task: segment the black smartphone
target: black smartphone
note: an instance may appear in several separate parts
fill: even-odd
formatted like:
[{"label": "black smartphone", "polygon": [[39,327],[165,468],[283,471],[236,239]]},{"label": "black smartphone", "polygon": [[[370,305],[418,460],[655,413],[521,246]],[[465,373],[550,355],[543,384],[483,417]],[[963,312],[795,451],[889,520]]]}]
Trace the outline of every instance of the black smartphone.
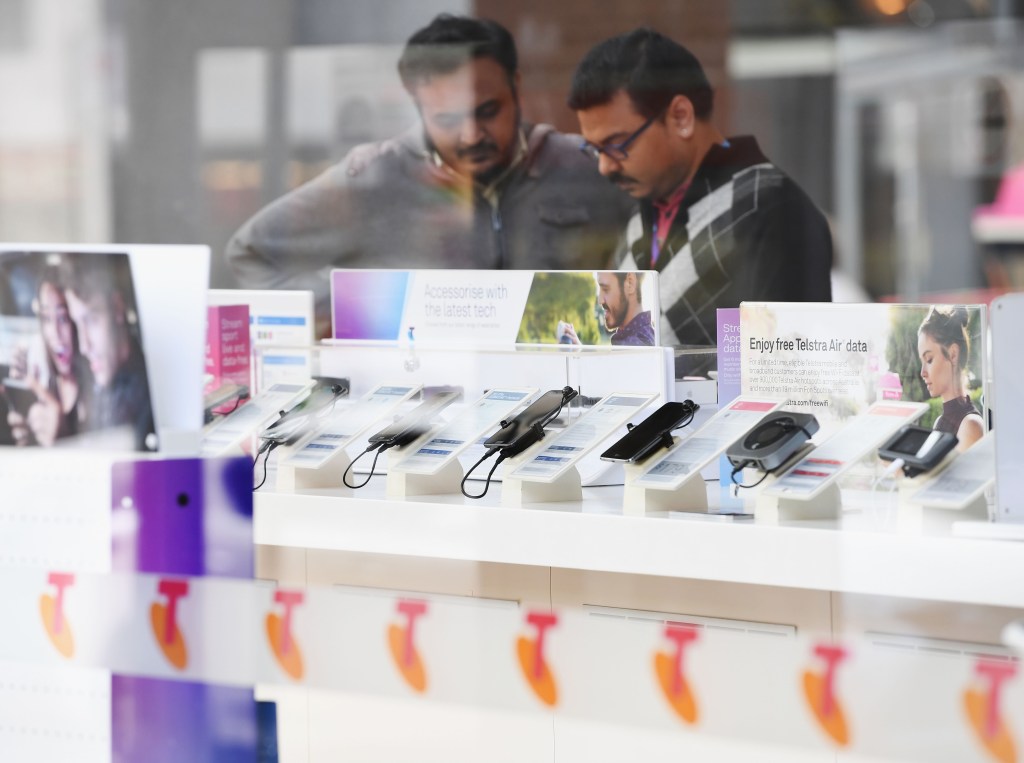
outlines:
[{"label": "black smartphone", "polygon": [[38,401],[35,394],[26,382],[15,379],[5,378],[0,384],[10,409],[23,417],[27,415],[29,408]]},{"label": "black smartphone", "polygon": [[556,415],[560,409],[578,394],[575,389],[567,388],[547,391],[495,433],[485,440],[483,444],[485,448],[511,448],[516,451],[523,449],[537,440],[535,426],[546,423]]},{"label": "black smartphone", "polygon": [[461,397],[461,391],[453,390],[431,396],[425,399],[416,407],[387,427],[377,432],[369,438],[368,443],[391,447],[399,447],[409,444],[424,434],[430,429],[434,416],[446,407]]},{"label": "black smartphone", "polygon": [[904,463],[903,471],[910,477],[929,471],[939,464],[957,444],[958,440],[955,435],[915,425],[904,425],[890,439],[879,448],[878,455],[884,460],[893,461],[901,458]]},{"label": "black smartphone", "polygon": [[699,406],[691,400],[680,402],[667,402],[641,422],[630,429],[628,433],[617,441],[600,456],[602,460],[615,462],[634,463],[643,459],[649,454],[660,447],[671,445],[671,431],[692,419]]},{"label": "black smartphone", "polygon": [[291,408],[281,414],[279,418],[261,432],[259,436],[262,440],[287,445],[293,444],[312,429],[318,417],[324,415],[340,397],[347,395],[349,390],[348,380],[321,377],[308,395]]}]

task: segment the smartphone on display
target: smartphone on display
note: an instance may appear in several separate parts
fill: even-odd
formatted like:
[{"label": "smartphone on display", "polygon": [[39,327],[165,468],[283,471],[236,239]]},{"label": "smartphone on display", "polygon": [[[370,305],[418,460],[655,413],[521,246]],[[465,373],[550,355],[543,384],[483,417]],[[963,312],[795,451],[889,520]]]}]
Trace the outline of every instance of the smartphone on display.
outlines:
[{"label": "smartphone on display", "polygon": [[958,443],[955,435],[915,425],[904,425],[883,445],[879,448],[878,454],[881,459],[891,461],[902,458],[904,464],[904,470],[910,477],[929,471],[939,464]]},{"label": "smartphone on display", "polygon": [[7,401],[10,410],[17,413],[23,417],[27,415],[29,408],[37,401],[37,397],[28,384],[21,380],[6,378],[0,383],[3,394]]},{"label": "smartphone on display", "polygon": [[348,394],[349,388],[348,380],[321,377],[306,397],[284,413],[275,421],[261,432],[259,436],[262,440],[287,445],[293,444],[312,429],[319,417],[327,413],[338,399]]},{"label": "smartphone on display", "polygon": [[387,427],[375,433],[368,440],[369,444],[391,447],[400,447],[412,442],[424,434],[430,429],[434,416],[446,407],[461,397],[461,391],[453,390],[435,395],[427,398],[416,407]]},{"label": "smartphone on display", "polygon": [[490,436],[483,444],[485,448],[511,448],[515,450],[526,447],[533,442],[527,442],[536,425],[544,423],[554,417],[560,409],[578,394],[576,390],[568,389],[547,391],[517,415],[497,432]]},{"label": "smartphone on display", "polygon": [[682,402],[667,402],[641,422],[630,429],[628,433],[616,442],[599,457],[603,460],[615,462],[632,463],[638,462],[658,448],[671,443],[671,431],[691,419],[699,408],[697,404],[689,400]]}]

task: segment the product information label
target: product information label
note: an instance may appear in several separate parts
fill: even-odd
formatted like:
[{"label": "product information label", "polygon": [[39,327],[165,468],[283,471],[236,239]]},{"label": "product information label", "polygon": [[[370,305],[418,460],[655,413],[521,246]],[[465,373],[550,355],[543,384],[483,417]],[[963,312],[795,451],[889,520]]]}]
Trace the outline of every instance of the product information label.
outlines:
[{"label": "product information label", "polygon": [[310,388],[311,384],[274,384],[253,398],[239,409],[213,425],[204,435],[201,448],[201,454],[208,457],[224,454],[271,421],[280,411],[290,409]]},{"label": "product information label", "polygon": [[311,437],[299,445],[292,454],[282,461],[282,465],[314,469],[323,465],[340,449],[345,447],[362,432],[394,411],[400,405],[419,391],[419,386],[380,385],[357,401],[337,408]]},{"label": "product information label", "polygon": [[520,407],[536,393],[536,388],[522,389],[494,389],[461,412],[449,423],[436,432],[426,443],[392,468],[398,471],[430,475],[434,474],[484,435],[496,428],[500,422]]},{"label": "product information label", "polygon": [[531,481],[550,482],[556,479],[575,464],[581,458],[611,435],[655,399],[656,395],[648,394],[613,393],[599,402],[588,412],[552,439],[549,444],[531,459],[518,467],[511,473],[512,477]]},{"label": "product information label", "polygon": [[766,415],[782,406],[780,402],[741,397],[719,412],[689,437],[682,440],[659,456],[651,459],[647,468],[632,484],[639,487],[672,490],[678,489],[692,476],[717,457],[733,442],[751,428]]},{"label": "product information label", "polygon": [[927,409],[927,404],[907,402],[888,402],[874,405],[862,416],[856,418],[819,446],[780,477],[776,483],[765,489],[765,495],[804,499],[809,499],[815,496],[848,468],[882,444],[902,426],[915,420]]},{"label": "product information label", "polygon": [[979,497],[995,480],[995,445],[993,437],[984,437],[965,452],[959,455],[949,466],[912,496],[910,500],[918,504],[931,507],[956,509],[966,506]]}]

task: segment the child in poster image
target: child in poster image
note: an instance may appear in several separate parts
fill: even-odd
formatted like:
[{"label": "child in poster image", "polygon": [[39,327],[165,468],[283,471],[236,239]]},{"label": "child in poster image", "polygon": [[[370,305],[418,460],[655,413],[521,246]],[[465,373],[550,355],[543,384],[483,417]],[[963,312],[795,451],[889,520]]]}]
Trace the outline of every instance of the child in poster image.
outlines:
[{"label": "child in poster image", "polygon": [[[642,299],[642,287],[644,274],[639,272],[600,272],[595,275],[598,303],[602,309],[605,328],[611,333],[611,345],[629,345],[654,346],[655,338],[651,312],[643,310]],[[559,323],[558,341],[573,344],[581,344],[572,325],[568,323]]]},{"label": "child in poster image", "polygon": [[966,369],[969,359],[968,310],[961,306],[932,306],[918,331],[918,351],[921,361],[921,375],[930,396],[941,398],[944,410],[934,425],[936,430],[952,433],[959,439],[959,450],[966,450],[984,435],[984,421],[967,394]]},{"label": "child in poster image", "polygon": [[30,363],[27,352],[19,353],[11,372],[12,377],[26,382],[37,399],[26,412],[10,411],[7,418],[15,444],[21,446],[36,444],[46,447],[53,445],[57,439],[77,434],[84,419],[84,396],[91,383],[91,378],[78,350],[77,334],[70,316],[66,297],[56,269],[51,269],[43,274],[36,294],[35,307],[40,323],[40,332],[45,352],[45,366]]}]

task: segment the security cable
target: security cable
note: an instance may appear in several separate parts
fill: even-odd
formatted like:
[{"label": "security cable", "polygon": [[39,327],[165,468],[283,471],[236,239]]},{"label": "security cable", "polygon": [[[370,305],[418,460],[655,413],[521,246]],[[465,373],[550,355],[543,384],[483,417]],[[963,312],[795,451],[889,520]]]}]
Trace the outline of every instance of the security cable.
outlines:
[{"label": "security cable", "polygon": [[254,491],[260,489],[265,483],[267,479],[267,465],[271,452],[281,443],[267,439],[259,449],[253,463],[253,467],[254,473],[258,463],[260,455],[264,455],[263,468],[263,474],[260,483],[253,488]]},{"label": "security cable", "polygon": [[506,459],[505,455],[501,454],[492,466],[487,476],[483,491],[478,494],[471,494],[466,491],[466,482],[475,469],[486,460],[497,453],[501,453],[502,449],[498,448],[493,448],[486,453],[467,471],[460,484],[460,489],[463,495],[469,498],[476,499],[484,497],[487,493],[494,473],[500,463]]},{"label": "security cable", "polygon": [[[353,460],[350,463],[343,474],[343,482],[345,486],[351,489],[358,489],[366,485],[374,475],[377,461],[381,453],[393,446],[387,443],[381,443],[374,443],[369,446]],[[348,476],[355,465],[362,457],[372,451],[376,451],[371,467],[371,471],[367,477],[363,482],[355,485],[348,482]]]}]

